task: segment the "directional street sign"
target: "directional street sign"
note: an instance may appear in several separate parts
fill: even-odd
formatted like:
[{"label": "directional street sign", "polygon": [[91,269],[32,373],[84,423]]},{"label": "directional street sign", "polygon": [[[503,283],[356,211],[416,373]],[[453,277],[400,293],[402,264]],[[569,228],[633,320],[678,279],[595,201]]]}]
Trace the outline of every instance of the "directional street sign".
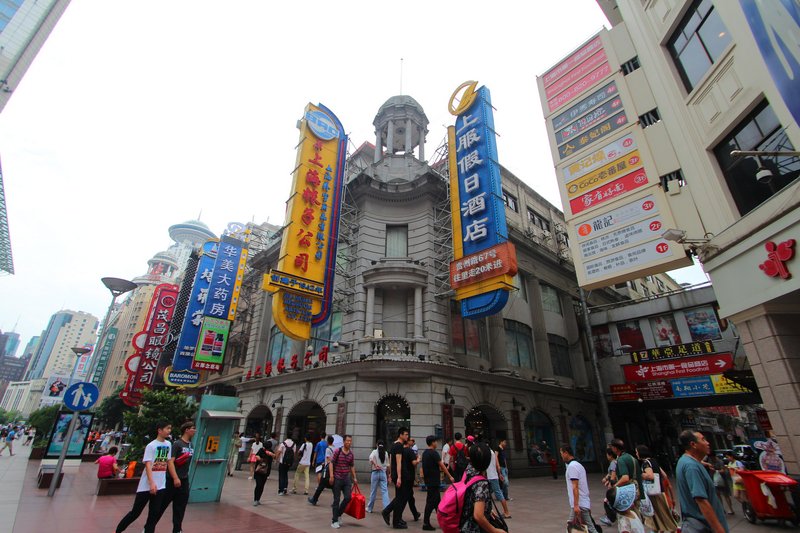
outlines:
[{"label": "directional street sign", "polygon": [[650,363],[644,363],[623,365],[625,379],[627,383],[699,376],[705,376],[713,374],[720,374],[733,368],[733,353],[726,352],[689,358],[675,359]]},{"label": "directional street sign", "polygon": [[89,382],[80,382],[74,384],[67,389],[64,398],[64,405],[69,409],[73,411],[81,411],[89,409],[96,403],[99,396],[99,391],[97,386]]}]

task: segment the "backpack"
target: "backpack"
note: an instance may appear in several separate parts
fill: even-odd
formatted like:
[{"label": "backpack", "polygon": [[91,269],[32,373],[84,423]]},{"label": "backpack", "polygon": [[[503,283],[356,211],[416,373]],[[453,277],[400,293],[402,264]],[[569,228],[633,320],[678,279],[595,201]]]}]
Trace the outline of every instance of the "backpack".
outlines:
[{"label": "backpack", "polygon": [[459,533],[461,516],[464,506],[464,502],[465,496],[469,488],[477,482],[486,480],[485,476],[476,475],[467,482],[461,480],[454,483],[447,488],[436,511],[437,515],[438,523],[443,533]]},{"label": "backpack", "polygon": [[457,450],[454,463],[454,470],[456,479],[460,479],[465,471],[469,463],[469,461],[466,455],[466,445],[459,446],[461,447],[456,446],[456,450]]},{"label": "backpack", "polygon": [[294,457],[295,453],[294,450],[294,446],[288,446],[284,441],[284,450],[283,455],[281,460],[281,464],[285,465],[289,465],[291,466],[294,462]]}]

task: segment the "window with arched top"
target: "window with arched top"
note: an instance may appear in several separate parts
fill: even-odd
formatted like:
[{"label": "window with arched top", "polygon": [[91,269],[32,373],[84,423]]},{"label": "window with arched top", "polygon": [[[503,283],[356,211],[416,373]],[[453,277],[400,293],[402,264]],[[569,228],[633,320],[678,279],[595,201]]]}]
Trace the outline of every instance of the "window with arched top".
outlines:
[{"label": "window with arched top", "polygon": [[533,466],[548,464],[551,457],[555,452],[556,448],[554,425],[551,419],[543,412],[537,409],[533,409],[528,415],[525,420],[524,425],[527,444],[527,453],[529,465]]},{"label": "window with arched top", "polygon": [[586,418],[580,415],[576,415],[569,420],[569,442],[576,459],[581,462],[591,462],[596,460],[596,456],[593,435],[592,427]]},{"label": "window with arched top", "polygon": [[411,423],[410,408],[405,399],[398,395],[388,395],[380,399],[376,405],[376,440],[383,440],[387,447],[398,438],[398,430],[402,427],[411,428]]}]

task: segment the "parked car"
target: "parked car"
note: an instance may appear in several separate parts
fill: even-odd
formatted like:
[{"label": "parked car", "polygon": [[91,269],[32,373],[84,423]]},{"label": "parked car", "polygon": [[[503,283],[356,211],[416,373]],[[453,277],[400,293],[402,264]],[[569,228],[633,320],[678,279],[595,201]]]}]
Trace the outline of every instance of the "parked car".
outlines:
[{"label": "parked car", "polygon": [[750,445],[735,445],[733,448],[733,452],[736,458],[744,463],[746,468],[750,470],[760,470],[760,465],[758,459],[758,455]]}]

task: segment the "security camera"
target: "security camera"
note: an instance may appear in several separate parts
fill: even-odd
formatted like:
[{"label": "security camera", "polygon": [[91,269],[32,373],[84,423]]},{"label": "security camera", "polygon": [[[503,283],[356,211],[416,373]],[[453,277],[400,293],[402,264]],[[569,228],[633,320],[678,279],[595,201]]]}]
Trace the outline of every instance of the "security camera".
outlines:
[{"label": "security camera", "polygon": [[766,168],[762,167],[757,170],[756,177],[758,184],[765,184],[769,183],[772,179],[773,175],[772,171]]}]

